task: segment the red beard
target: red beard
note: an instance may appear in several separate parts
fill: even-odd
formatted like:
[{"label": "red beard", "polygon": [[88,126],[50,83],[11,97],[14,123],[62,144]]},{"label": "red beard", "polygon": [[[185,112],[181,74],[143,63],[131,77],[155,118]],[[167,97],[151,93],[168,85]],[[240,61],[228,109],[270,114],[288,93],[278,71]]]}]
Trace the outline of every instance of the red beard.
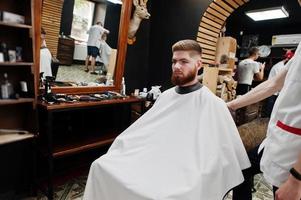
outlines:
[{"label": "red beard", "polygon": [[190,82],[194,80],[196,75],[196,68],[195,68],[189,72],[185,77],[184,74],[178,71],[174,71],[171,78],[171,82],[175,85],[185,85],[185,84]]}]

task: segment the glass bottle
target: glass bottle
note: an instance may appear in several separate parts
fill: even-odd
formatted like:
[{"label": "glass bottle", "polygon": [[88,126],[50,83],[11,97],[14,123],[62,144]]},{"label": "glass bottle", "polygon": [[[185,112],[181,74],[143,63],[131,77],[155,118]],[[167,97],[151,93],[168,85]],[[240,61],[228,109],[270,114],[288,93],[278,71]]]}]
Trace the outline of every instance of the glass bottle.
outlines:
[{"label": "glass bottle", "polygon": [[1,95],[2,99],[7,99],[12,98],[12,97],[14,93],[13,87],[11,83],[8,81],[8,77],[7,73],[4,73],[4,82],[5,83],[1,84]]},{"label": "glass bottle", "polygon": [[126,96],[126,89],[125,80],[123,76],[122,78],[121,89],[121,93],[120,91],[121,95]]}]

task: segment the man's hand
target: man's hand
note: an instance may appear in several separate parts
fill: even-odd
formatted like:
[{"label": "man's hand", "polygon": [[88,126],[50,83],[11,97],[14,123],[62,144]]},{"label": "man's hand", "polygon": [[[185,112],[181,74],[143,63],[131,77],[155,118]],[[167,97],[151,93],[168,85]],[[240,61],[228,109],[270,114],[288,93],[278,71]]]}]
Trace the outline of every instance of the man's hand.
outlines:
[{"label": "man's hand", "polygon": [[275,196],[275,200],[300,200],[301,198],[301,181],[300,181],[296,179],[292,176],[289,176],[288,180],[282,185],[281,186],[276,192]]},{"label": "man's hand", "polygon": [[261,70],[264,71],[266,63],[264,61],[261,65]]},{"label": "man's hand", "polygon": [[226,103],[226,104],[228,108],[231,112],[235,112],[236,109],[234,108],[233,103],[234,102],[230,102]]}]

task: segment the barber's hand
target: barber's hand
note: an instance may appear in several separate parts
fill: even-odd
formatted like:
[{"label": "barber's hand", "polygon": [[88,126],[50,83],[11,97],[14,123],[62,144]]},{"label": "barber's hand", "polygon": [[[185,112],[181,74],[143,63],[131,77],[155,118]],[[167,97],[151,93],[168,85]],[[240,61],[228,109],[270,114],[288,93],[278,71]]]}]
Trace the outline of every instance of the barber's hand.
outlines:
[{"label": "barber's hand", "polygon": [[261,70],[264,70],[265,68],[266,63],[264,61],[261,65]]},{"label": "barber's hand", "polygon": [[301,181],[298,180],[291,176],[289,176],[288,180],[282,185],[281,186],[276,192],[275,196],[275,200],[300,200],[301,198]]},{"label": "barber's hand", "polygon": [[230,111],[233,112],[236,110],[234,107],[232,102],[230,102],[226,103],[227,106]]}]

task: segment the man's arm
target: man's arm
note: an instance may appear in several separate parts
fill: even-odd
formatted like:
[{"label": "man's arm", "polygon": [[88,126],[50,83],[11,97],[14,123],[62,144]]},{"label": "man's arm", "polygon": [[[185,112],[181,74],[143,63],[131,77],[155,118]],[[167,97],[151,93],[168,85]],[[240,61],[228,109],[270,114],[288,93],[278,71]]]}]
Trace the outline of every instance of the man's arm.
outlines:
[{"label": "man's arm", "polygon": [[258,81],[259,81],[263,80],[264,76],[264,73],[265,63],[261,64],[260,63],[259,72],[257,73],[255,73],[255,75],[254,79]]},{"label": "man's arm", "polygon": [[287,69],[284,69],[276,76],[269,80],[265,81],[256,87],[246,94],[232,101],[227,103],[227,105],[231,110],[235,110],[242,107],[258,102],[270,96],[276,92],[280,91],[283,86],[285,78],[287,73]]},{"label": "man's arm", "polygon": [[104,33],[109,34],[110,32],[110,31],[104,28]]},{"label": "man's arm", "polygon": [[[288,179],[276,192],[276,200],[300,200],[301,198],[301,181],[295,178],[294,176],[290,175]],[[300,175],[301,173],[301,152],[300,154],[298,160],[293,167]]]}]

